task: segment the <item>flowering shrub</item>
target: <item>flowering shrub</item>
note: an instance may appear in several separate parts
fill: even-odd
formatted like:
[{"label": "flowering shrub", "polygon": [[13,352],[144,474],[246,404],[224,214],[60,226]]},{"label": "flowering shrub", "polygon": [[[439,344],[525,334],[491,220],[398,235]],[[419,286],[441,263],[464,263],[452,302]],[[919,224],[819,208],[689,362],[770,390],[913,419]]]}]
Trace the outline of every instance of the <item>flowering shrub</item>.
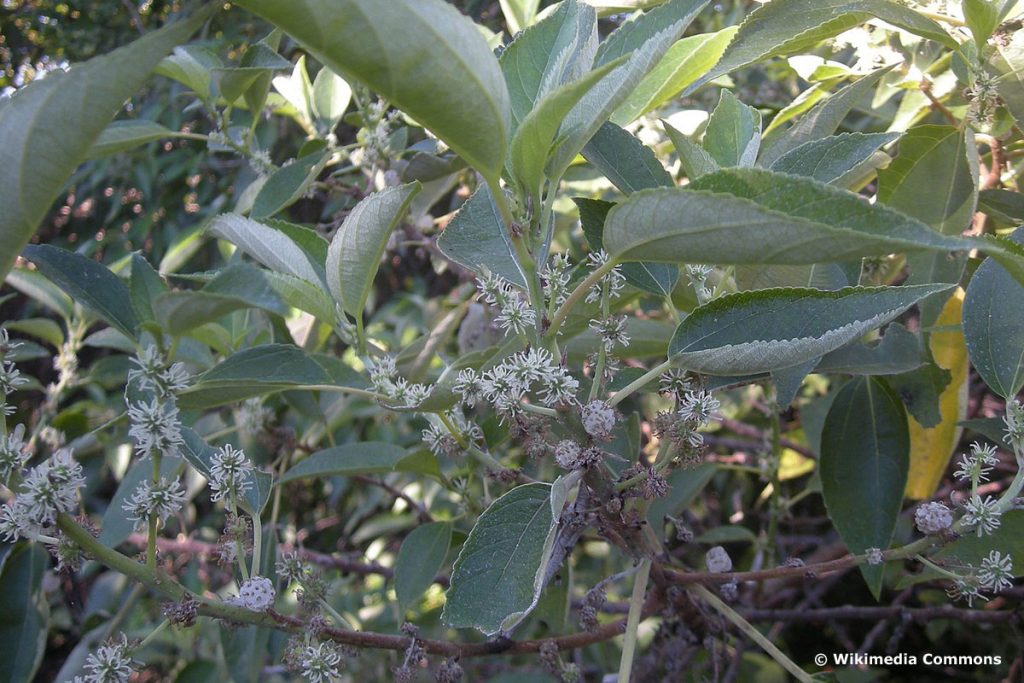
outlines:
[{"label": "flowering shrub", "polygon": [[[0,331],[0,537],[0,636],[10,669],[0,680],[152,681],[516,680],[542,672],[561,680],[824,680],[845,661],[818,652],[925,652],[957,655],[943,672],[985,681],[1024,667],[1010,630],[1022,564],[1024,461],[1024,238],[1019,184],[1024,95],[1021,3],[772,0],[751,10],[703,1],[474,3],[496,32],[440,0],[239,0],[236,7],[198,6],[117,51],[26,84],[0,103],[0,265],[13,292],[1,302],[14,313]],[[141,165],[158,140],[162,150],[190,149],[202,167],[177,219],[198,222],[160,255],[148,248],[102,263],[93,241],[71,250],[34,235],[68,180],[109,171],[98,159],[121,154]],[[141,105],[109,122],[145,82],[171,90],[176,127],[149,118]],[[201,207],[197,186],[207,172],[226,188]],[[977,625],[941,642],[928,621]]]}]

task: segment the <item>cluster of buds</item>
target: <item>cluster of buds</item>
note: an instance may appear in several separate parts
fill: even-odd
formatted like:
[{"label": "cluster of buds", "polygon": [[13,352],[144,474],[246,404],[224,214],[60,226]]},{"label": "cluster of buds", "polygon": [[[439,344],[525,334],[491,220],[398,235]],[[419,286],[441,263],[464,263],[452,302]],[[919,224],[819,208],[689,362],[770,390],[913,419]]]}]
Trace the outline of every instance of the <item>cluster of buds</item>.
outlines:
[{"label": "cluster of buds", "polygon": [[375,364],[370,370],[371,382],[376,392],[386,397],[389,402],[404,407],[414,407],[418,405],[430,395],[430,388],[424,384],[411,383],[398,375],[397,369],[394,359],[390,357],[385,357],[377,360]]},{"label": "cluster of buds", "polygon": [[464,369],[458,373],[453,389],[461,398],[464,405],[473,406],[480,401],[488,402],[502,415],[514,416],[520,413],[522,400],[532,395],[547,407],[575,404],[579,383],[557,362],[549,351],[537,347],[512,355],[490,370],[480,373],[470,369]]},{"label": "cluster of buds", "polygon": [[520,291],[504,278],[493,273],[487,273],[477,284],[483,300],[498,311],[495,321],[501,329],[514,334],[524,334],[536,325],[536,313],[530,306]]}]

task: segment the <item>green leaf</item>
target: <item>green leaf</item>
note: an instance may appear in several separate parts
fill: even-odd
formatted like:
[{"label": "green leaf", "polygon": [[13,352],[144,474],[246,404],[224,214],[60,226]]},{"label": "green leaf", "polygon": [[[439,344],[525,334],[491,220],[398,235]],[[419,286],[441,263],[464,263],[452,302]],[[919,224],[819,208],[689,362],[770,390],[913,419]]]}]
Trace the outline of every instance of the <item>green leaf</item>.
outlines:
[{"label": "green leaf", "polygon": [[[909,129],[900,140],[898,154],[888,168],[879,171],[877,197],[879,201],[929,225],[942,234],[959,235],[970,225],[977,207],[978,193],[978,157],[972,132],[945,125],[923,125]],[[916,254],[909,262],[911,269],[910,283],[941,282],[955,283],[960,281],[966,262],[966,254],[951,259],[947,254]],[[930,326],[939,313],[946,300],[946,296],[933,298],[922,306],[922,326]]]},{"label": "green leaf", "polygon": [[674,182],[652,150],[641,143],[637,138],[613,123],[608,122],[603,125],[582,150],[583,156],[625,194],[654,187],[674,187]]},{"label": "green leaf", "polygon": [[867,203],[859,195],[806,178],[755,169],[725,169],[694,179],[687,188],[650,189],[633,194],[610,212],[604,230],[604,245],[609,254],[621,260],[643,260],[663,262],[797,264],[840,261],[867,256],[880,256],[900,251],[925,250],[947,251],[967,248],[968,242],[952,236],[941,236],[926,225],[880,205]]},{"label": "green leaf", "polygon": [[[674,288],[679,275],[677,266],[671,264],[653,263],[627,263],[621,267],[622,274],[629,284],[656,295],[669,296]],[[602,231],[609,212],[615,205],[614,203],[582,198],[573,198],[579,211],[582,228],[592,251],[604,250]]]},{"label": "green leaf", "polygon": [[497,180],[504,163],[509,123],[509,96],[501,70],[486,41],[475,25],[444,0],[391,0],[385,3],[374,0],[242,0],[239,4],[277,25],[301,43],[314,57],[350,82],[360,81],[424,125],[490,180]]},{"label": "green leaf", "polygon": [[166,138],[182,137],[182,134],[171,130],[155,122],[147,120],[125,120],[112,122],[99,136],[94,143],[88,154],[90,158],[108,155],[127,150],[146,143]]},{"label": "green leaf", "polygon": [[47,552],[38,543],[24,544],[14,545],[4,560],[0,574],[0,651],[5,665],[0,668],[0,683],[21,683],[32,680],[41,663],[46,648],[47,630],[49,612],[45,595],[41,590],[43,576],[49,563]]},{"label": "green leaf", "polygon": [[997,91],[1007,109],[1018,125],[1024,125],[1024,32],[1018,30],[1012,32],[1009,42],[995,41],[995,52],[989,60],[988,68],[997,78]]},{"label": "green leaf", "polygon": [[647,74],[611,117],[611,121],[618,125],[625,126],[645,114],[665,104],[697,80],[717,63],[738,28],[733,25],[714,33],[707,33],[686,37],[672,45],[658,64]]},{"label": "green leaf", "polygon": [[438,248],[449,259],[478,274],[482,274],[486,270],[493,272],[521,288],[526,288],[526,278],[513,254],[511,242],[489,187],[482,184],[459,210],[442,232],[437,241]]},{"label": "green leaf", "polygon": [[319,451],[302,460],[287,471],[281,479],[282,483],[305,478],[335,476],[349,476],[359,474],[380,474],[395,471],[408,456],[407,450],[390,443],[373,441],[346,444]]},{"label": "green leaf", "polygon": [[984,47],[988,39],[1000,23],[1000,9],[993,0],[962,0],[962,8],[965,20],[979,49]]},{"label": "green leaf", "polygon": [[[565,497],[564,488],[541,483],[532,483],[516,487],[493,502],[480,516],[461,549],[455,562],[441,621],[454,628],[475,628],[489,635],[511,631],[536,605],[542,590],[546,566],[551,553]],[[556,490],[564,492],[555,496]]]},{"label": "green leaf", "polygon": [[1019,224],[1024,221],[1024,195],[1010,190],[1000,189],[987,189],[979,192],[979,209],[990,216],[1007,223],[1014,224]]},{"label": "green leaf", "polygon": [[910,372],[922,366],[926,361],[920,337],[909,331],[900,323],[893,323],[887,327],[884,336],[876,344],[853,343],[825,355],[815,368],[815,373],[861,374],[866,375],[888,375]]},{"label": "green leaf", "polygon": [[124,103],[141,85],[163,56],[176,45],[188,38],[217,8],[212,5],[190,18],[153,32],[126,46],[74,67],[68,72],[58,70],[21,88],[0,109],[0,221],[0,244],[5,245],[0,255],[0,276],[5,276],[71,174],[88,156],[94,142]]},{"label": "green leaf", "polygon": [[161,294],[153,301],[153,311],[161,326],[174,335],[179,335],[206,323],[218,320],[231,312],[246,308],[260,308],[283,316],[288,314],[288,308],[265,277],[261,269],[246,263],[237,263],[222,270],[199,291],[174,291]]},{"label": "green leaf", "polygon": [[222,60],[210,49],[201,45],[185,45],[175,47],[171,55],[164,58],[154,69],[155,73],[175,80],[189,88],[205,101],[211,101],[211,75],[214,69],[222,66]]},{"label": "green leaf", "polygon": [[533,195],[541,190],[544,180],[544,168],[556,136],[563,120],[584,95],[619,63],[612,63],[591,71],[579,79],[561,86],[544,95],[533,110],[525,116],[513,137],[510,161],[512,171],[525,189]]},{"label": "green leaf", "polygon": [[330,133],[344,115],[351,101],[352,93],[350,85],[342,78],[325,66],[318,73],[313,83],[312,98],[312,112],[316,118],[325,123],[325,129]]},{"label": "green leaf", "polygon": [[[963,330],[971,363],[992,390],[1009,400],[1019,392],[1024,384],[1024,286],[990,257],[974,273],[967,288],[963,311]],[[1018,244],[1024,244],[1024,228],[1019,228],[1012,237]]]},{"label": "green leaf", "polygon": [[[279,222],[259,222],[234,214],[224,214],[213,218],[208,227],[208,231],[215,236],[235,244],[239,249],[272,270],[288,274],[315,283],[325,281],[323,261],[303,244],[297,241],[284,227],[290,224]],[[326,250],[326,242],[315,233],[297,226],[290,227],[307,232],[309,239],[319,241]]]},{"label": "green leaf", "polygon": [[262,273],[268,283],[287,305],[308,312],[322,322],[333,324],[336,318],[335,303],[323,286],[289,274],[270,271]]},{"label": "green leaf", "polygon": [[[828,513],[842,539],[852,553],[861,554],[870,548],[887,549],[891,542],[901,507],[909,466],[909,437],[906,411],[899,399],[882,379],[862,377],[853,379],[840,389],[828,412],[822,434],[820,468],[823,495]],[[877,600],[882,586],[883,566],[861,565],[861,572]]]},{"label": "green leaf", "polygon": [[310,356],[297,347],[283,344],[267,344],[239,351],[199,377],[192,387],[179,395],[178,405],[184,409],[207,408],[289,389],[312,388],[326,385],[363,389],[368,383],[357,373],[335,359]]},{"label": "green leaf", "polygon": [[135,331],[138,321],[133,310],[129,290],[122,280],[101,264],[80,254],[49,245],[28,245],[23,251],[23,255],[34,263],[40,272],[57,285],[72,298],[130,338],[135,338]]},{"label": "green leaf", "polygon": [[782,155],[804,144],[829,136],[836,132],[848,114],[872,92],[880,80],[894,68],[887,67],[875,71],[846,86],[834,94],[816,104],[790,128],[772,135],[766,135],[760,160],[761,165],[769,167]]},{"label": "green leaf", "polygon": [[976,149],[970,129],[961,130],[950,125],[921,125],[910,129],[900,138],[898,153],[888,168],[879,171],[877,200],[925,223],[942,233],[950,235],[959,234],[969,226],[976,210],[978,191],[978,165]]},{"label": "green leaf", "polygon": [[769,265],[743,264],[735,267],[735,278],[739,290],[763,289],[777,287],[812,287],[817,289],[834,290],[858,284],[860,278],[850,276],[840,263],[818,263],[807,265]]},{"label": "green leaf", "polygon": [[539,0],[500,0],[500,6],[510,33],[514,35],[521,30],[531,24],[537,12],[539,4]]},{"label": "green leaf", "polygon": [[[680,20],[650,37],[641,48],[628,53],[626,61],[611,71],[586,93],[569,113],[560,127],[556,146],[548,165],[549,177],[558,178],[562,175],[585,145],[633,90],[641,79],[661,58],[688,25],[689,20]],[[620,54],[606,54],[607,59],[598,63],[599,66],[614,61]]]},{"label": "green leaf", "polygon": [[867,163],[868,164],[879,148],[899,138],[899,133],[842,133],[806,143],[786,153],[773,162],[769,169],[776,172],[807,176],[824,183],[845,187],[850,179],[858,177]]},{"label": "green leaf", "polygon": [[666,133],[676,150],[684,174],[691,181],[703,175],[719,170],[719,166],[703,148],[681,132],[663,120],[662,124]]},{"label": "green leaf", "polygon": [[759,111],[740,102],[731,91],[722,88],[718,104],[711,114],[704,134],[703,147],[720,167],[752,167],[756,158],[761,140],[761,116]]},{"label": "green leaf", "polygon": [[595,58],[595,66],[606,64],[625,55],[631,54],[638,50],[647,49],[648,42],[660,33],[681,24],[683,29],[691,23],[702,9],[707,5],[709,0],[670,0],[651,10],[635,15],[626,21],[608,36],[599,46]]},{"label": "green leaf", "polygon": [[[99,541],[112,549],[125,541],[134,529],[135,522],[128,519],[122,505],[128,501],[142,483],[152,481],[153,464],[151,459],[147,456],[136,461],[127,471],[104,512]],[[161,459],[161,476],[170,480],[176,476],[183,462],[180,457],[166,456]]]},{"label": "green leaf", "polygon": [[156,297],[168,291],[167,286],[155,269],[151,266],[147,260],[138,253],[133,253],[131,260],[131,272],[128,284],[132,308],[140,322],[155,322],[156,319],[152,303]]},{"label": "green leaf", "polygon": [[[218,449],[211,446],[191,428],[183,427],[181,431],[184,443],[182,447],[182,457],[203,476],[208,480],[212,478],[211,471],[214,457]],[[241,508],[250,514],[259,515],[269,500],[273,484],[273,479],[272,475],[256,468],[253,472],[253,483],[240,498],[238,503]]]},{"label": "green leaf", "polygon": [[408,208],[410,201],[422,189],[418,181],[405,185],[390,187],[366,197],[352,209],[332,239],[327,256],[327,282],[332,294],[345,311],[357,319],[361,316],[389,238]]},{"label": "green leaf", "polygon": [[714,375],[746,375],[795,366],[820,357],[843,346],[899,316],[924,297],[948,288],[947,284],[895,287],[852,287],[829,292],[815,289],[770,289],[726,295],[696,309],[679,324],[669,346],[669,355],[684,368]]},{"label": "green leaf", "polygon": [[582,78],[590,71],[597,46],[597,16],[589,5],[572,0],[566,0],[545,18],[517,35],[502,53],[499,62],[509,91],[512,132],[516,131],[541,100],[548,94]]},{"label": "green leaf", "polygon": [[403,541],[395,562],[395,590],[401,611],[407,609],[429,588],[448,555],[452,532],[452,524],[448,522],[433,522],[416,527]]},{"label": "green leaf", "polygon": [[740,68],[773,56],[802,53],[816,46],[822,41],[876,18],[926,38],[939,42],[952,49],[957,49],[957,42],[946,33],[938,23],[892,0],[774,0],[758,7],[746,17],[718,64],[702,78],[691,89]]},{"label": "green leaf", "polygon": [[326,151],[312,153],[277,170],[267,179],[254,200],[250,215],[254,219],[262,219],[271,217],[292,204],[303,196],[309,186],[321,172],[328,158]]}]

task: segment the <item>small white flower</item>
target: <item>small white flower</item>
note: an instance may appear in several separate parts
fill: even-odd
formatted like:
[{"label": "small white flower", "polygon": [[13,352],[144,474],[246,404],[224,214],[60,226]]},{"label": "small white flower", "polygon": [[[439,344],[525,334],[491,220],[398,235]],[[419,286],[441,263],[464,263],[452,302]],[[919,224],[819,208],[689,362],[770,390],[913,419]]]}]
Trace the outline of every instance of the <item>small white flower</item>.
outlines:
[{"label": "small white flower", "polygon": [[594,330],[600,337],[606,352],[610,353],[617,344],[625,347],[629,345],[630,339],[625,331],[626,327],[626,316],[613,316],[602,320],[598,319],[591,320],[589,324],[590,329]]},{"label": "small white flower", "polygon": [[111,641],[101,646],[87,656],[84,668],[90,672],[84,679],[90,683],[127,683],[135,670],[127,638],[122,634],[120,641]]},{"label": "small white flower", "polygon": [[920,505],[915,512],[915,523],[918,529],[923,533],[927,535],[935,534],[945,530],[951,526],[953,521],[952,512],[943,504],[939,502],[927,502]]},{"label": "small white flower", "polygon": [[[615,266],[612,270],[591,288],[586,297],[585,302],[590,303],[600,301],[605,287],[608,289],[609,299],[619,296],[625,284],[625,278],[622,274],[619,266]],[[597,252],[593,252],[588,255],[589,264],[594,270],[605,265],[609,259],[608,255],[603,249]]]},{"label": "small white flower", "polygon": [[27,378],[21,376],[20,371],[15,367],[13,362],[5,361],[0,364],[0,394],[8,394],[12,393],[28,382]]},{"label": "small white flower", "polygon": [[445,428],[435,424],[429,424],[427,428],[422,431],[422,439],[432,453],[437,457],[454,455],[461,450],[455,437]]},{"label": "small white flower", "polygon": [[128,407],[128,413],[131,424],[128,435],[135,440],[137,453],[143,457],[155,453],[170,457],[180,455],[180,447],[184,442],[181,432],[181,424],[177,407],[171,402],[161,402],[155,397],[148,403],[140,402]]},{"label": "small white flower", "polygon": [[31,457],[31,453],[26,448],[27,444],[24,439],[25,425],[19,424],[7,436],[0,436],[0,482],[7,482],[13,473],[22,469]]},{"label": "small white flower", "polygon": [[688,376],[685,370],[673,368],[664,373],[660,377],[660,392],[681,399],[689,392],[693,389],[692,381]]},{"label": "small white flower", "polygon": [[211,497],[214,502],[229,497],[232,491],[238,496],[242,496],[253,485],[253,466],[241,449],[235,449],[231,444],[226,444],[213,455],[210,473],[210,485],[214,492]]},{"label": "small white flower", "polygon": [[709,391],[688,391],[682,399],[678,412],[680,418],[697,426],[702,426],[714,419],[721,404]]},{"label": "small white flower", "polygon": [[1014,450],[1018,458],[1018,464],[1021,465],[1019,461],[1022,453],[1024,453],[1024,406],[1016,400],[1012,400],[1007,403],[1004,419],[1007,433],[1003,440]]},{"label": "small white flower", "polygon": [[502,329],[518,334],[523,334],[536,324],[536,314],[523,300],[517,297],[509,297],[500,308],[499,314],[494,320]]},{"label": "small white flower", "polygon": [[987,601],[987,599],[980,591],[980,587],[972,577],[964,577],[956,580],[947,592],[950,598],[954,600],[961,599],[965,600],[970,607],[973,607],[974,600],[978,599]]},{"label": "small white flower", "polygon": [[966,505],[963,523],[967,526],[977,526],[976,532],[979,537],[992,532],[1000,527],[1002,513],[999,509],[997,500],[988,495],[983,501],[979,495],[973,495]]},{"label": "small white flower", "polygon": [[877,548],[869,548],[865,551],[866,561],[868,565],[873,566],[881,565],[884,560],[884,556],[882,550],[876,547]]},{"label": "small white flower", "polygon": [[709,572],[716,573],[726,573],[731,571],[733,566],[730,557],[723,546],[715,546],[708,550],[705,557],[705,563]]},{"label": "small white flower", "polygon": [[991,550],[987,557],[983,558],[980,569],[977,574],[978,580],[983,588],[991,592],[997,593],[1013,586],[1013,565],[1011,555],[1002,553],[997,550]]},{"label": "small white flower", "polygon": [[277,574],[287,582],[298,582],[305,578],[310,572],[310,567],[297,551],[283,553],[275,566]]},{"label": "small white flower", "polygon": [[299,659],[302,675],[308,683],[329,683],[340,676],[339,666],[342,658],[332,644],[322,642],[317,644],[304,647],[300,654]]},{"label": "small white flower", "polygon": [[228,601],[255,612],[265,612],[273,606],[276,593],[272,582],[267,578],[259,576],[254,576],[242,583],[240,587],[238,596]]},{"label": "small white flower", "polygon": [[163,523],[178,512],[184,504],[187,496],[178,479],[170,480],[161,477],[156,484],[146,481],[142,482],[127,501],[122,506],[129,520],[134,521],[137,530],[146,528],[150,520],[154,517]]},{"label": "small white flower", "polygon": [[988,480],[988,475],[998,460],[995,447],[990,445],[982,446],[976,442],[971,444],[971,452],[962,456],[959,467],[954,474],[957,479],[964,481],[970,481],[974,487],[980,482]]},{"label": "small white flower", "polygon": [[456,376],[456,380],[453,386],[453,391],[461,396],[462,403],[469,407],[473,407],[483,396],[482,388],[479,376],[477,372],[471,368],[467,368],[458,372]]},{"label": "small white flower", "polygon": [[576,394],[579,388],[579,382],[564,369],[560,369],[548,377],[541,389],[541,399],[544,404],[549,407],[560,405],[572,405],[577,403]]},{"label": "small white flower", "polygon": [[70,450],[63,449],[58,451],[47,461],[30,470],[25,479],[17,501],[22,501],[31,523],[38,525],[53,524],[59,512],[67,513],[74,510],[79,488],[85,484],[81,465],[73,459]]},{"label": "small white flower", "polygon": [[554,302],[555,306],[561,306],[567,298],[570,276],[568,272],[569,264],[569,258],[562,254],[555,254],[540,273],[543,284],[543,291],[546,301]]}]

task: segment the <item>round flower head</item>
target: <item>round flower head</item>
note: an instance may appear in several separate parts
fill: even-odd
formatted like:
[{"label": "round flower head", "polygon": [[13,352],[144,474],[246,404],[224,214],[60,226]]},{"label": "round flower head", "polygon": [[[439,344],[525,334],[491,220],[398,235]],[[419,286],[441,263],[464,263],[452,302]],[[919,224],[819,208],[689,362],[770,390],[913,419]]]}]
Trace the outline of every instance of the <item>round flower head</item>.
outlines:
[{"label": "round flower head", "polygon": [[131,425],[128,435],[135,440],[137,452],[143,456],[150,455],[155,452],[167,456],[177,456],[184,441],[180,431],[181,425],[178,408],[169,402],[162,403],[154,397],[149,403],[139,402],[127,408]]},{"label": "round flower head", "polygon": [[726,573],[732,571],[732,562],[730,557],[723,546],[716,546],[707,551],[705,558],[705,563],[709,572],[716,573]]},{"label": "round flower head", "polygon": [[615,410],[605,402],[600,400],[595,400],[583,405],[581,412],[581,421],[586,432],[595,438],[606,439],[610,438],[611,433],[615,426],[616,422]]},{"label": "round flower head", "polygon": [[341,657],[336,648],[330,643],[322,642],[315,645],[310,645],[303,648],[299,656],[299,664],[303,678],[310,683],[328,683],[340,677],[340,669]]},{"label": "round flower head", "polygon": [[259,576],[254,576],[242,583],[240,587],[238,596],[230,600],[230,602],[256,612],[265,612],[273,606],[276,593],[272,582],[267,578]]},{"label": "round flower head", "polygon": [[162,477],[156,484],[146,481],[142,482],[122,507],[127,514],[128,519],[135,522],[136,529],[140,530],[146,528],[150,520],[154,518],[163,523],[180,510],[186,499],[185,492],[178,479],[168,480]]},{"label": "round flower head", "polygon": [[981,567],[977,574],[977,578],[983,587],[991,592],[996,593],[1012,587],[1014,578],[1012,557],[997,550],[991,550],[981,563]]},{"label": "round flower head", "polygon": [[213,490],[212,500],[217,501],[231,496],[232,489],[236,496],[241,496],[251,487],[253,476],[253,467],[243,451],[227,444],[214,454],[210,473],[210,485]]},{"label": "round flower head", "polygon": [[952,524],[953,520],[951,511],[944,504],[937,502],[928,502],[920,505],[915,512],[915,523],[918,529],[926,535],[935,534],[949,528]]},{"label": "round flower head", "polygon": [[87,656],[84,668],[90,673],[83,679],[91,683],[127,683],[134,672],[134,663],[131,658],[129,645],[126,636],[122,635],[120,641],[111,641],[101,646]]}]

